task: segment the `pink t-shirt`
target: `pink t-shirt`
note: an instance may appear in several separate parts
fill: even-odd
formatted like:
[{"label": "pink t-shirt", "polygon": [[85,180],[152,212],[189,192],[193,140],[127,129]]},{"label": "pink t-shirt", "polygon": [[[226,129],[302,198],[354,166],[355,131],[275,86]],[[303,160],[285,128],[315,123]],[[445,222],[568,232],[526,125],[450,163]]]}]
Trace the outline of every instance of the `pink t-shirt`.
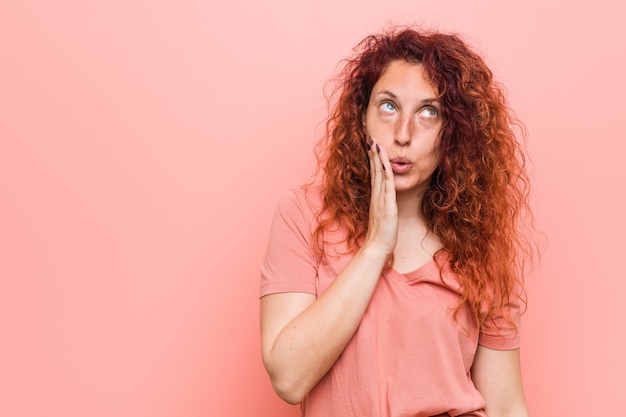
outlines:
[{"label": "pink t-shirt", "polygon": [[[478,344],[494,349],[513,349],[519,347],[519,337],[513,325],[501,318],[497,322],[501,328],[499,334],[479,328],[468,308],[460,309],[455,319],[452,311],[459,301],[457,276],[446,263],[446,255],[443,251],[433,259],[410,273],[401,274],[392,269],[383,272],[372,299],[357,331],[331,369],[308,394],[301,406],[303,417],[404,417],[449,415],[454,416],[484,416],[485,401],[472,383],[470,370]],[[316,214],[321,206],[320,187],[311,187],[306,190],[293,190],[279,205],[275,214],[266,255],[261,267],[260,296],[284,292],[303,292],[321,295],[352,257],[345,243],[325,246],[326,256],[320,257],[312,244],[312,233],[316,225]],[[342,236],[341,231],[325,232],[325,242],[340,242]],[[519,329],[520,305],[511,305],[510,315]]]}]

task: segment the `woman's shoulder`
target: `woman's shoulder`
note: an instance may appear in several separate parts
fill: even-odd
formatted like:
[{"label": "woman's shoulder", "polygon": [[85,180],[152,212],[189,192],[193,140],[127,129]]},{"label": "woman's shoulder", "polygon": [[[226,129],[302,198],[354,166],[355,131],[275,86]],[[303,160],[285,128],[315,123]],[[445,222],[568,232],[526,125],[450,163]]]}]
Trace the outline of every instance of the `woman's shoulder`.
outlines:
[{"label": "woman's shoulder", "polygon": [[323,205],[322,188],[321,184],[308,184],[295,188],[289,189],[281,199],[278,204],[279,210],[281,211],[298,212],[307,217],[315,216],[321,209]]}]

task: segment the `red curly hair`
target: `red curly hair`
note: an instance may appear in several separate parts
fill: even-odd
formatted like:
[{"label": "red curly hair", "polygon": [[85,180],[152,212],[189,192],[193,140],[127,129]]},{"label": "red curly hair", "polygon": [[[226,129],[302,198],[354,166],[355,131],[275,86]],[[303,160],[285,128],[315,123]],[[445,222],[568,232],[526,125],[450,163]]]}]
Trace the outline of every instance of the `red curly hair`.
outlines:
[{"label": "red curly hair", "polygon": [[523,278],[527,261],[532,261],[534,251],[522,226],[526,225],[525,219],[532,219],[528,204],[529,181],[525,169],[525,155],[513,132],[515,127],[523,129],[508,107],[502,87],[494,81],[493,75],[481,57],[469,49],[459,37],[451,34],[420,32],[410,29],[400,28],[365,38],[355,49],[355,55],[345,61],[343,69],[337,78],[324,139],[318,143],[318,166],[322,171],[323,204],[315,237],[322,243],[324,230],[338,224],[345,226],[347,242],[356,249],[367,233],[370,195],[370,173],[362,121],[374,85],[391,61],[399,59],[422,65],[441,100],[443,123],[440,133],[440,162],[425,193],[421,209],[430,229],[443,243],[451,267],[458,275],[461,286],[461,300],[455,311],[464,305],[468,305],[480,326],[491,325],[496,313],[509,310],[505,308],[515,297],[524,300]]}]

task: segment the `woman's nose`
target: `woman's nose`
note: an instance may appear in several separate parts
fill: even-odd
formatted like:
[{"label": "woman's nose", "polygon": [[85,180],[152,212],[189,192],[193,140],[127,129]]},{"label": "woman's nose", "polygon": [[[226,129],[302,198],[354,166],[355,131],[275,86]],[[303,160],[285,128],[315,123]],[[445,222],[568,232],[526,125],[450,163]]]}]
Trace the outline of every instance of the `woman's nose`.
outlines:
[{"label": "woman's nose", "polygon": [[398,120],[395,131],[395,136],[394,141],[400,145],[406,145],[410,143],[411,139],[413,133],[412,122],[411,118],[407,117],[403,117]]}]

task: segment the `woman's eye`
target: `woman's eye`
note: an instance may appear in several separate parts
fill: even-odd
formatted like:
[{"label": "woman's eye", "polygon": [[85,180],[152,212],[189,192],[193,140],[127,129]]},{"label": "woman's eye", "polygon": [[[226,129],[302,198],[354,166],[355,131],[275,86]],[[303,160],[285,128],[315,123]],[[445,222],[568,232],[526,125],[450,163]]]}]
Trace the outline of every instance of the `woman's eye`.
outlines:
[{"label": "woman's eye", "polygon": [[439,113],[438,112],[437,108],[430,106],[426,107],[424,107],[419,113],[420,116],[428,118],[432,118],[437,117]]},{"label": "woman's eye", "polygon": [[381,109],[385,112],[393,112],[396,110],[396,106],[393,103],[389,102],[385,102],[381,105]]}]

